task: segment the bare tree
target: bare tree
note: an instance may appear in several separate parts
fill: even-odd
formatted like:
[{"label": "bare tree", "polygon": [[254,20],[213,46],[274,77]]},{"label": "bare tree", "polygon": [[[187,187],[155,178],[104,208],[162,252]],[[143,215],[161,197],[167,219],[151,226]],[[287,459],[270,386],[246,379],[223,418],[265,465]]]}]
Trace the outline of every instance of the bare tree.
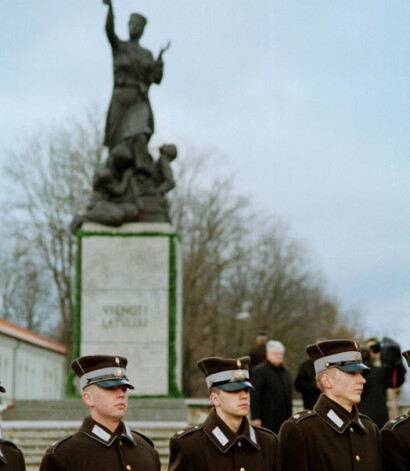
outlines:
[{"label": "bare tree", "polygon": [[303,354],[304,346],[320,336],[333,336],[340,332],[353,334],[354,329],[347,329],[336,302],[325,291],[325,283],[306,256],[306,248],[290,236],[289,232],[278,220],[258,217],[243,197],[235,194],[233,187],[228,181],[214,177],[208,187],[202,183],[206,178],[206,162],[212,160],[210,156],[200,155],[179,163],[178,186],[172,200],[172,211],[177,230],[182,235],[184,251],[184,392],[189,395],[203,395],[205,390],[196,366],[198,358],[210,355],[224,355],[231,356],[245,354],[250,350],[257,330],[264,328],[271,338],[280,339],[287,347],[287,362],[294,371]]},{"label": "bare tree", "polygon": [[13,240],[14,247],[12,249],[9,242],[9,250],[0,254],[0,261],[2,268],[0,275],[0,287],[1,293],[0,310],[1,316],[20,325],[31,330],[41,331],[45,332],[47,327],[47,311],[50,307],[50,292],[48,288],[47,277],[40,264],[38,264],[34,257],[30,247],[23,247],[19,246],[19,241]]},{"label": "bare tree", "polygon": [[12,186],[5,206],[13,219],[9,234],[23,245],[32,247],[37,269],[32,274],[32,283],[43,272],[47,272],[58,309],[56,320],[60,317],[63,329],[62,338],[68,349],[68,356],[71,355],[74,303],[74,281],[76,240],[68,228],[75,213],[82,211],[89,199],[93,169],[102,157],[101,119],[90,113],[84,123],[75,122],[65,128],[59,128],[47,133],[42,132],[27,141],[23,149],[10,153],[6,169]]}]

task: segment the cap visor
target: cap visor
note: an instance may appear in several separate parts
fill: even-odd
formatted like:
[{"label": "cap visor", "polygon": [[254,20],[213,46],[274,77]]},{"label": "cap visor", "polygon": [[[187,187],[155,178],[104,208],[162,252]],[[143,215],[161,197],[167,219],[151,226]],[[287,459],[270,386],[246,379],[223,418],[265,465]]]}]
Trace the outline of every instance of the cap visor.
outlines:
[{"label": "cap visor", "polygon": [[359,363],[355,363],[344,365],[336,365],[336,369],[337,368],[342,371],[347,372],[351,372],[363,370],[367,370],[371,369],[364,364],[360,362]]},{"label": "cap visor", "polygon": [[93,383],[102,388],[110,388],[118,386],[125,386],[130,389],[134,389],[134,386],[126,380],[124,379],[114,379],[112,380],[107,380],[94,383]]},{"label": "cap visor", "polygon": [[218,388],[224,391],[228,392],[232,392],[239,391],[245,389],[255,389],[249,381],[241,381],[239,382],[231,382],[223,384],[217,385]]}]

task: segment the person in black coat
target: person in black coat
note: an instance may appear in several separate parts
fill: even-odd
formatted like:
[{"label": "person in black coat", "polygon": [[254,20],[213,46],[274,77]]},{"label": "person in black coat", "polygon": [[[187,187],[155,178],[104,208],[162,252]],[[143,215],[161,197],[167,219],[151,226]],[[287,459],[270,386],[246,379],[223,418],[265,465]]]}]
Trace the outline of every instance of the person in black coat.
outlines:
[{"label": "person in black coat", "polygon": [[336,339],[321,342],[307,346],[306,351],[314,364],[318,382],[323,392],[316,403],[313,410],[307,410],[296,413],[282,425],[279,435],[280,451],[282,471],[380,471],[381,462],[380,449],[380,433],[376,425],[369,417],[359,413],[356,405],[359,401],[365,380],[361,373],[368,368],[363,363],[357,343],[351,340]]},{"label": "person in black coat", "polygon": [[401,386],[404,382],[406,370],[404,366],[401,362],[400,351],[398,354],[400,360],[396,368],[388,365],[380,361],[380,354],[378,350],[379,342],[374,337],[366,341],[366,348],[363,353],[364,362],[370,369],[364,375],[366,381],[358,408],[362,413],[367,415],[372,418],[379,428],[382,428],[385,423],[389,420],[389,416],[387,404],[387,389]]},{"label": "person in black coat", "polygon": [[214,357],[199,360],[198,366],[205,375],[210,398],[214,406],[204,423],[177,432],[170,440],[170,448],[169,471],[236,471],[241,470],[280,471],[279,444],[276,435],[269,430],[252,426],[248,421],[247,417],[249,406],[249,390],[253,387],[249,380],[249,362],[250,358],[248,356],[235,359],[226,359]]},{"label": "person in black coat", "polygon": [[252,424],[270,429],[275,433],[278,433],[281,424],[291,416],[292,412],[292,377],[290,371],[283,365],[284,353],[285,348],[281,342],[271,340],[267,343],[266,350],[266,360],[255,368],[252,376],[252,380],[255,390],[251,392],[251,410]]},{"label": "person in black coat", "polygon": [[257,335],[255,339],[255,343],[254,347],[250,350],[249,354],[250,358],[249,371],[251,375],[255,367],[261,363],[266,360],[266,346],[268,338],[265,332],[261,331]]},{"label": "person in black coat", "polygon": [[122,420],[126,414],[128,402],[127,389],[135,389],[128,380],[126,371],[127,359],[121,356],[96,355],[81,357],[73,361],[72,368],[80,378],[80,386],[84,403],[88,406],[91,415],[85,418],[79,430],[72,435],[66,437],[49,447],[42,459],[40,466],[40,471],[160,471],[161,466],[159,456],[150,439],[135,431],[131,430]]},{"label": "person in black coat", "polygon": [[316,375],[314,368],[314,364],[310,358],[309,358],[300,363],[294,385],[296,390],[302,394],[303,402],[305,409],[313,409],[313,408],[319,397],[321,392],[320,389],[318,389],[315,377]]},{"label": "person in black coat", "polygon": [[[408,412],[394,418],[385,424],[381,431],[382,466],[382,471],[410,471],[410,410]],[[410,368],[410,350],[403,352],[403,354]]]}]

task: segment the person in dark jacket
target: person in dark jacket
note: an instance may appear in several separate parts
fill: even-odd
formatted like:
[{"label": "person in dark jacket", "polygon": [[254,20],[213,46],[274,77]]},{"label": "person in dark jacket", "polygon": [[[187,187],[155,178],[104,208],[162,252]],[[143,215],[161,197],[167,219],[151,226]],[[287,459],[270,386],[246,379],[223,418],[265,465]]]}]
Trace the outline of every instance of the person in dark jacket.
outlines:
[{"label": "person in dark jacket", "polygon": [[[410,411],[391,420],[382,428],[381,433],[382,461],[382,471],[410,471]],[[410,368],[410,350],[403,352],[403,354]]]},{"label": "person in dark jacket", "polygon": [[248,422],[247,417],[249,406],[249,391],[252,387],[249,378],[249,357],[243,357],[236,359],[227,359],[213,357],[200,360],[198,366],[206,376],[206,381],[214,407],[203,424],[194,426],[179,432],[170,439],[170,448],[169,471],[237,471],[241,470],[280,471],[280,467],[277,438],[271,431],[253,426]]},{"label": "person in dark jacket", "polygon": [[[10,441],[0,438],[0,471],[25,471],[25,462],[23,454],[20,449],[18,449],[16,445]],[[6,389],[0,384],[0,392],[5,394]]]},{"label": "person in dark jacket", "polygon": [[349,340],[328,340],[307,346],[306,351],[314,363],[317,379],[323,393],[312,410],[306,410],[295,414],[281,426],[279,436],[282,471],[380,471],[380,435],[376,424],[368,417],[360,413],[355,405],[359,402],[365,379],[361,373],[368,368],[363,363],[357,342]]},{"label": "person in dark jacket", "polygon": [[98,355],[80,357],[72,363],[72,367],[80,379],[80,386],[84,403],[89,407],[90,416],[85,418],[80,428],[76,433],[61,440],[49,448],[43,458],[40,467],[40,471],[160,471],[160,463],[159,456],[149,439],[136,431],[132,431],[122,420],[127,410],[127,389],[134,388],[128,380],[126,371],[127,359],[123,357]]},{"label": "person in dark jacket", "polygon": [[282,423],[292,415],[292,377],[290,372],[283,364],[285,348],[281,342],[270,340],[266,346],[266,360],[255,368],[252,377],[252,381],[255,389],[251,393],[251,410],[252,424],[265,427],[277,433]]},{"label": "person in dark jacket", "polygon": [[266,346],[268,339],[266,332],[261,331],[257,333],[255,340],[255,344],[252,348],[249,353],[250,359],[249,370],[251,377],[253,372],[254,368],[261,363],[266,360]]},{"label": "person in dark jacket", "polygon": [[302,394],[303,402],[305,409],[313,409],[314,406],[319,397],[321,392],[317,385],[315,377],[316,376],[313,361],[309,358],[300,363],[296,377],[294,385],[296,390]]},{"label": "person in dark jacket", "polygon": [[380,429],[389,420],[389,416],[387,404],[387,389],[399,387],[404,383],[405,375],[405,367],[400,361],[400,352],[398,351],[399,362],[396,368],[382,363],[380,359],[380,351],[378,347],[379,343],[374,337],[365,341],[366,349],[365,350],[367,358],[364,356],[364,363],[371,368],[365,373],[366,383],[364,387],[360,403],[358,405],[359,410],[373,419]]}]

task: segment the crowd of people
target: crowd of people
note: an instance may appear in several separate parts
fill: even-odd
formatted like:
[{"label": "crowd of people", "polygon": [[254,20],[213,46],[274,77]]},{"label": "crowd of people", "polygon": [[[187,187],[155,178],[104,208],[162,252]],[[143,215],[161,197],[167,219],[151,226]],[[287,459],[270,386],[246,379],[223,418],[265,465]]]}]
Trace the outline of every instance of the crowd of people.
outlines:
[{"label": "crowd of people", "polygon": [[[281,342],[264,339],[265,358],[251,368],[251,356],[246,356],[235,359],[212,357],[200,359],[197,365],[204,375],[213,408],[203,423],[181,430],[170,439],[169,471],[264,471],[410,471],[410,418],[409,413],[387,420],[380,428],[377,422],[387,410],[372,406],[385,397],[385,389],[403,384],[405,372],[398,345],[388,339],[379,342],[375,339],[369,339],[364,350],[353,340],[319,340],[306,347],[307,361],[301,362],[294,385],[303,395],[305,409],[292,414],[292,376],[284,364],[284,347]],[[50,446],[41,460],[40,471],[160,471],[161,467],[159,455],[150,439],[139,432],[129,428],[123,421],[128,407],[128,391],[134,388],[127,376],[127,359],[120,356],[95,355],[79,357],[71,365],[79,379],[82,399],[90,411],[78,431]],[[25,471],[24,455],[14,444],[2,439],[0,443],[0,470]],[[362,406],[370,414],[375,411],[375,419],[360,410],[360,402],[366,391],[366,384],[371,386],[366,394],[371,396],[374,387],[375,396]],[[410,349],[402,354],[410,368]]]}]

